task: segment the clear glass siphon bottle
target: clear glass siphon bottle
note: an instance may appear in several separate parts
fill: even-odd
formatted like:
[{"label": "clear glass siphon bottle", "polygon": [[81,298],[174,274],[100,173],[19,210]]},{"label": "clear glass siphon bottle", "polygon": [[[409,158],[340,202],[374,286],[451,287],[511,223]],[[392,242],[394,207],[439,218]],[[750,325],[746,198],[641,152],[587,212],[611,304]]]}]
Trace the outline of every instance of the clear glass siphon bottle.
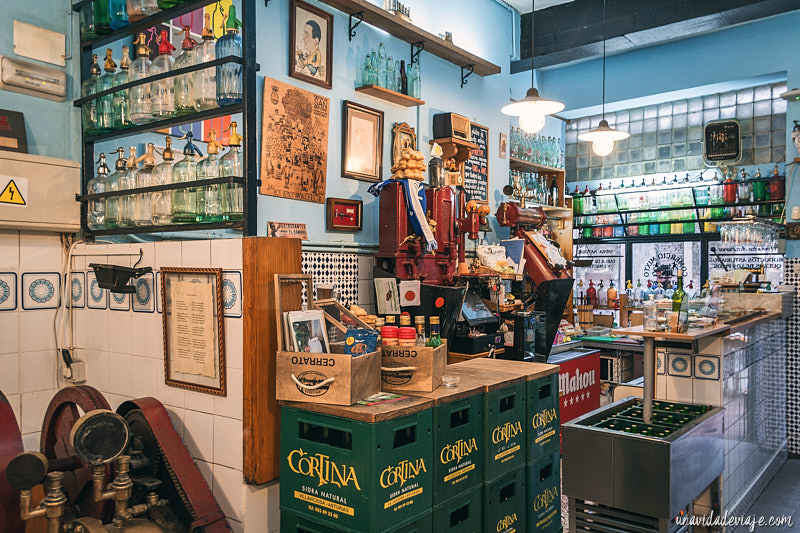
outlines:
[{"label": "clear glass siphon bottle", "polygon": [[[221,184],[204,186],[197,191],[197,218],[198,222],[218,222],[222,221]],[[197,180],[212,179],[221,177],[220,160],[218,155],[222,146],[216,139],[217,134],[216,130],[212,128],[209,132],[208,153],[206,158],[202,160],[198,166],[197,175]]]},{"label": "clear glass siphon bottle", "polygon": [[[243,159],[240,147],[242,142],[242,137],[237,134],[237,122],[233,121],[230,125],[231,134],[228,141],[229,149],[220,159],[221,177],[244,177],[244,172]],[[221,185],[223,219],[235,221],[243,219],[243,186],[239,184],[230,183]]]},{"label": "clear glass siphon bottle", "polygon": [[[222,106],[242,102],[242,65],[238,63],[227,63],[216,67],[217,86],[216,91],[217,103]],[[239,31],[241,23],[236,17],[235,6],[230,6],[227,14],[223,19],[223,26],[226,33],[216,42],[216,55],[217,59],[231,56],[242,57],[242,41]]]},{"label": "clear glass siphon bottle", "polygon": [[[136,159],[136,149],[134,145],[129,148],[130,155],[124,167],[117,176],[116,180],[117,190],[129,190],[135,188],[135,175],[137,167]],[[133,195],[118,196],[117,205],[118,209],[117,214],[117,223],[118,227],[126,227],[133,226],[135,222],[134,197]]]},{"label": "clear glass siphon bottle", "polygon": [[655,331],[657,328],[657,305],[654,298],[655,298],[654,294],[650,294],[648,299],[644,305],[644,313],[643,326],[646,331]]},{"label": "clear glass siphon bottle", "polygon": [[[197,194],[196,187],[172,190],[171,206],[173,223],[195,223],[197,219]],[[180,139],[188,140],[183,150],[184,158],[173,166],[172,183],[185,183],[197,181],[197,163],[194,156],[201,151],[192,143],[193,136],[190,131]]]},{"label": "clear glass siphon bottle", "polygon": [[[106,157],[104,153],[101,153],[98,161],[97,175],[87,183],[87,194],[97,194],[106,192],[107,186],[107,178],[109,173],[109,169],[106,163]],[[87,206],[87,224],[90,229],[104,229],[106,212],[105,205],[105,199],[91,200]]]},{"label": "clear glass siphon bottle", "polygon": [[425,316],[415,316],[415,326],[417,331],[416,342],[416,346],[427,346],[427,338],[425,328]]},{"label": "clear glass siphon bottle", "polygon": [[[106,191],[115,191],[119,190],[119,175],[125,171],[124,149],[120,147],[109,155],[116,153],[118,158],[115,164],[115,171],[108,176],[106,180]],[[105,227],[111,229],[119,227],[119,203],[120,197],[111,197],[105,200]]]},{"label": "clear glass siphon bottle", "polygon": [[[196,111],[193,87],[194,73],[190,73],[174,77],[175,114],[179,115],[188,114]],[[194,49],[197,44],[190,36],[190,26],[186,25],[183,28],[184,38],[182,42],[182,52],[175,60],[173,68],[175,70],[195,65],[195,58]]]},{"label": "clear glass siphon bottle", "polygon": [[[217,71],[216,67],[195,71],[193,82],[193,92],[196,110],[201,111],[211,109],[217,106],[216,93],[217,88],[216,79]],[[211,26],[211,14],[207,12],[204,16],[205,22],[202,34],[202,42],[194,48],[194,58],[195,64],[207,63],[216,59],[216,44],[212,27]]]},{"label": "clear glass siphon bottle", "polygon": [[[151,112],[154,120],[160,120],[175,116],[175,84],[173,78],[165,78],[160,80],[155,81],[150,84],[152,107]],[[158,40],[159,46],[159,55],[152,63],[150,69],[150,75],[154,75],[169,72],[173,69],[173,60],[171,54],[175,47],[171,44],[167,30],[162,30]]]},{"label": "clear glass siphon bottle", "polygon": [[[81,107],[82,123],[84,132],[88,134],[94,134],[98,133],[98,101],[94,99],[84,103]],[[90,77],[81,83],[81,96],[84,97],[90,96],[96,93],[101,71],[97,61],[97,54],[92,55],[92,64],[90,68]]]},{"label": "clear glass siphon bottle", "polygon": [[[154,143],[147,143],[146,153],[136,159],[136,163],[142,163],[142,168],[135,173],[135,178],[136,188],[150,187],[154,185],[153,180],[153,170],[156,164],[154,152]],[[135,195],[134,200],[134,222],[136,226],[148,226],[153,224],[153,198],[152,193],[144,193]]]},{"label": "clear glass siphon bottle", "polygon": [[[104,133],[109,132],[113,130],[113,105],[114,93],[97,98],[97,128],[99,132]],[[112,88],[117,66],[112,57],[112,48],[107,48],[104,65],[105,74],[100,77],[97,83],[97,92],[105,91]]]},{"label": "clear glass siphon bottle", "polygon": [[[166,146],[162,154],[163,161],[154,168],[152,172],[152,186],[166,185],[172,183],[172,179],[174,156],[172,149],[172,137],[166,135],[165,142]],[[171,203],[171,191],[160,191],[151,193],[152,203],[152,223],[155,225],[165,225],[170,224],[172,220]]]},{"label": "clear glass siphon bottle", "polygon": [[[121,129],[126,128],[132,125],[130,117],[129,102],[129,90],[124,90],[113,93],[112,100],[112,125],[114,129]],[[116,87],[129,81],[128,71],[131,63],[129,56],[129,50],[127,45],[122,47],[122,56],[120,60],[120,71],[113,76],[112,87]]]},{"label": "clear glass siphon bottle", "polygon": [[426,346],[431,347],[437,347],[442,344],[442,340],[440,334],[440,320],[438,316],[431,316],[429,319],[430,331],[430,335],[427,341]]},{"label": "clear glass siphon bottle", "polygon": [[[149,122],[152,118],[151,85],[150,83],[132,87],[128,91],[128,108],[130,115],[131,122],[138,125]],[[135,81],[150,77],[150,72],[151,62],[149,58],[150,50],[146,43],[146,37],[144,33],[139,33],[134,41],[135,51],[135,58],[130,67],[128,75],[130,81]]]}]

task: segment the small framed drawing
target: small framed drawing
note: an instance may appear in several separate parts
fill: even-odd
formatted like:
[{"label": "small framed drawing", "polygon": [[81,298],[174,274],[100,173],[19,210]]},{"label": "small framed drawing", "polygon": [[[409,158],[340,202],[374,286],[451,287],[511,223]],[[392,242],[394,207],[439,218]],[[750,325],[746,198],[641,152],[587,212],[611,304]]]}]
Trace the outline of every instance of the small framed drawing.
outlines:
[{"label": "small framed drawing", "polygon": [[324,11],[301,0],[291,0],[290,11],[289,76],[330,90],[332,86],[333,15]]},{"label": "small framed drawing", "polygon": [[393,165],[397,165],[400,160],[403,149],[408,148],[416,150],[417,146],[415,129],[404,122],[402,123],[395,123],[392,129],[393,140],[392,143],[392,161]]},{"label": "small framed drawing", "polygon": [[321,310],[310,310],[308,311],[291,311],[287,313],[289,326],[290,340],[296,352],[319,353],[329,353],[329,346],[324,315]]},{"label": "small framed drawing", "polygon": [[363,201],[338,198],[328,198],[326,202],[326,228],[330,231],[344,231],[357,232],[362,230],[363,223],[362,219],[363,207]]},{"label": "small framed drawing", "polygon": [[343,110],[342,176],[346,177],[373,182],[380,181],[382,172],[383,144],[383,112],[348,101],[343,101]]},{"label": "small framed drawing", "polygon": [[507,152],[507,134],[501,132],[499,135],[499,157],[505,160]]},{"label": "small framed drawing", "polygon": [[222,396],[226,396],[225,360],[224,310],[222,292],[222,269],[161,267],[161,287],[165,372],[165,383],[170,386]]}]

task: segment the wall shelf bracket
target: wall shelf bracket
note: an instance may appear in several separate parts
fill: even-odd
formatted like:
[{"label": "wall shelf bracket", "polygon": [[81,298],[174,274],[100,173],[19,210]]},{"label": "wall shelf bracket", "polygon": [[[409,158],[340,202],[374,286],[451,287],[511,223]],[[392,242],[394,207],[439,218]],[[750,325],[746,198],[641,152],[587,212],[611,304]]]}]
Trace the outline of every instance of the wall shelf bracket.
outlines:
[{"label": "wall shelf bracket", "polygon": [[420,42],[411,43],[411,52],[410,65],[419,62],[419,57],[421,53],[424,49],[425,44],[424,41],[418,41]]},{"label": "wall shelf bracket", "polygon": [[474,70],[474,65],[461,66],[461,89],[468,83],[468,78],[473,74]]},{"label": "wall shelf bracket", "polygon": [[[352,14],[349,17],[349,32],[348,39],[350,42],[354,36],[355,38],[356,33],[355,29],[363,22],[364,13],[360,11]],[[355,25],[353,22],[354,17],[356,20]]]}]

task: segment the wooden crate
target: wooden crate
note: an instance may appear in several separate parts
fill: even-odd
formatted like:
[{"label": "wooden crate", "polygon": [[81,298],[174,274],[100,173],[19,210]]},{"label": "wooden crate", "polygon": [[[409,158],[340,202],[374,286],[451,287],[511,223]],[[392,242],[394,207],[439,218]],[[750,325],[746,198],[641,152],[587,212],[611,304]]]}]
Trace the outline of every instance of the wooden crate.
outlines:
[{"label": "wooden crate", "polygon": [[441,385],[443,376],[447,366],[447,345],[445,341],[441,346],[434,348],[419,346],[382,346],[381,381],[382,390],[392,392],[431,392]]}]

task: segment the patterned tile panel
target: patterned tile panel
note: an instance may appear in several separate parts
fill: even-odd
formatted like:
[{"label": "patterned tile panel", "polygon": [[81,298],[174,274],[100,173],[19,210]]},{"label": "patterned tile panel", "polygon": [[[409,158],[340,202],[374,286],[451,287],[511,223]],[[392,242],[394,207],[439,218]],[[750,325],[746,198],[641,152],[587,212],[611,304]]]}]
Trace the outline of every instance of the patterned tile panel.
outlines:
[{"label": "patterned tile panel", "polygon": [[795,287],[795,296],[793,304],[793,314],[788,320],[786,341],[787,359],[785,367],[786,375],[786,400],[788,448],[790,454],[800,454],[800,258],[785,258],[785,283]]},{"label": "patterned tile panel", "polygon": [[61,283],[61,274],[52,272],[45,273],[37,272],[27,272],[22,274],[22,308],[26,310],[41,309],[54,309],[58,307]]},{"label": "patterned tile panel", "polygon": [[151,313],[155,311],[155,298],[154,275],[152,272],[146,274],[141,277],[136,279],[132,282],[135,288],[136,292],[131,295],[133,311],[138,312]]},{"label": "patterned tile panel", "polygon": [[[314,284],[333,284],[335,289],[339,291],[339,301],[346,306],[358,303],[358,255],[354,253],[302,252],[302,272],[313,276]],[[316,298],[316,287],[313,292]]]},{"label": "patterned tile panel", "polygon": [[0,311],[12,311],[17,309],[17,274],[13,272],[2,272],[0,275]]}]

